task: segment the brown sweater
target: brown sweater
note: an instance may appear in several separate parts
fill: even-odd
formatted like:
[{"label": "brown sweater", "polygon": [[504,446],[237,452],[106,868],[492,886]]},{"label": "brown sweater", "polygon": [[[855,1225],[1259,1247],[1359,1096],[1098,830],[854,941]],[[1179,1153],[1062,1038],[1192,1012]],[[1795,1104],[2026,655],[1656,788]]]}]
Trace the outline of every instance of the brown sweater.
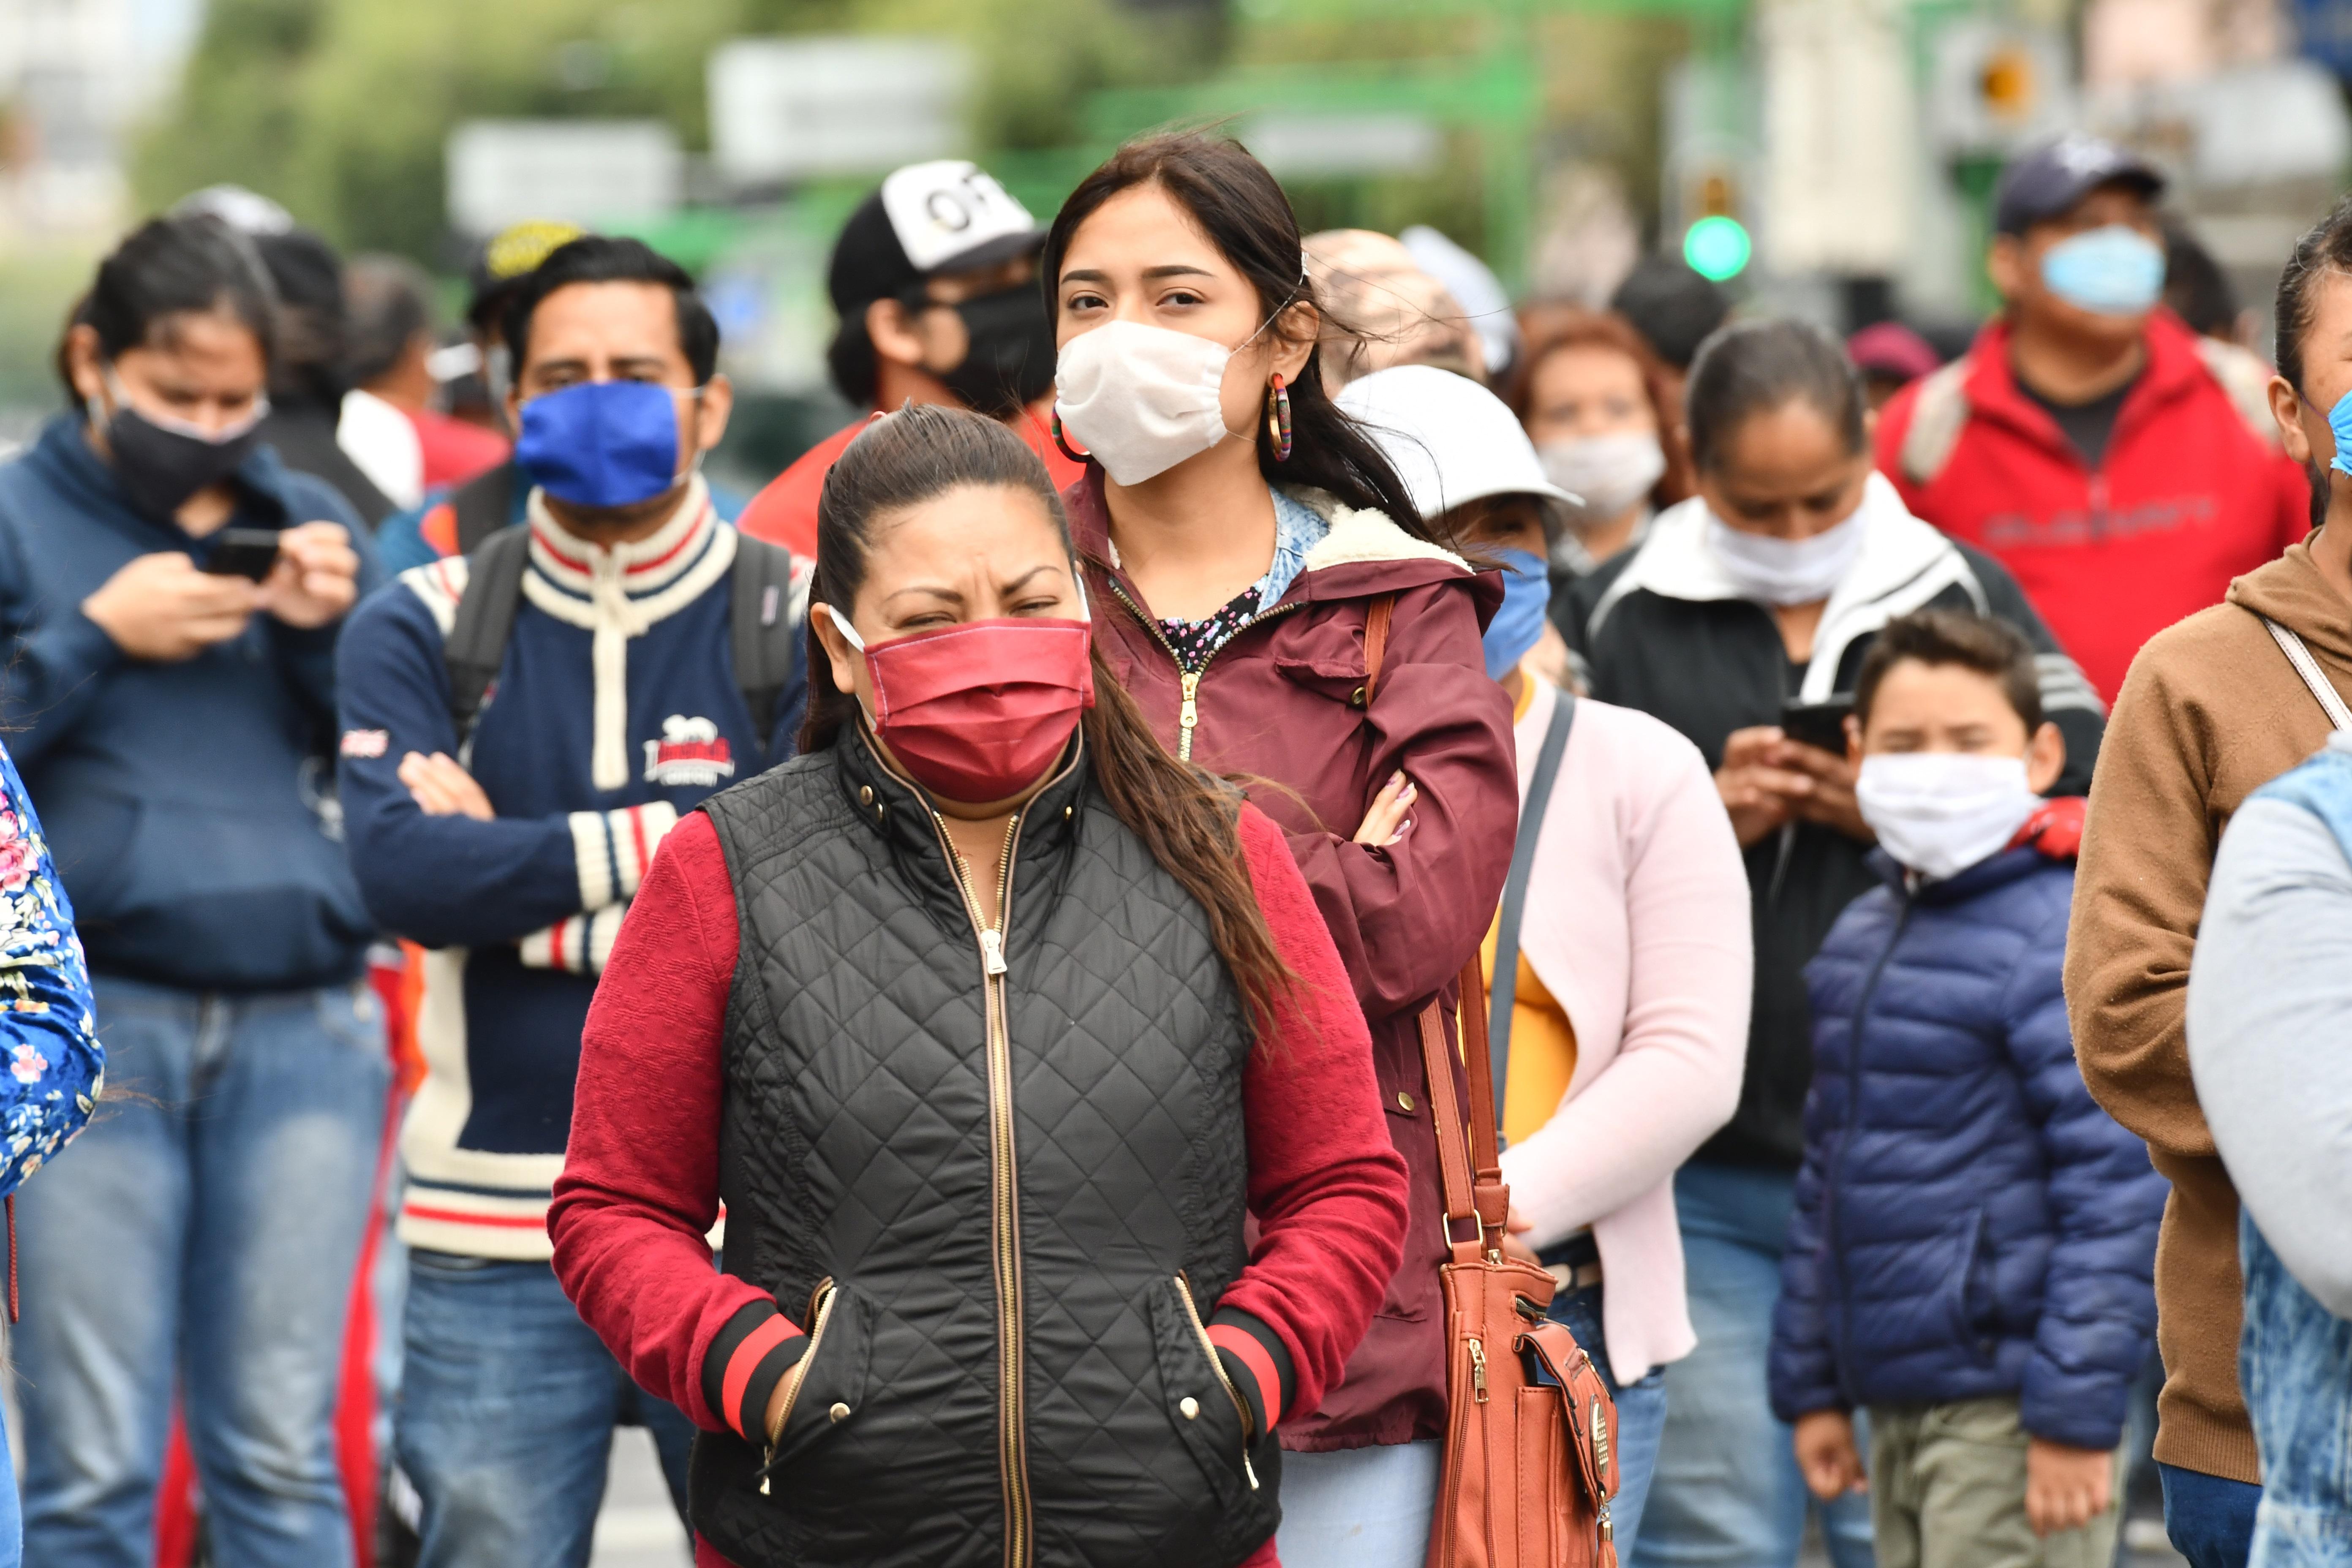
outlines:
[{"label": "brown sweater", "polygon": [[2156,1260],[2159,1350],[2168,1376],[2160,1398],[2156,1458],[2176,1467],[2252,1483],[2260,1480],[2256,1448],[2237,1380],[2242,1286],[2238,1259],[2237,1198],[2196,1100],[2185,1047],[2185,987],[2215,850],[2228,820],[2252,790],[2319,750],[2330,729],[2326,716],[2258,617],[2267,616],[2302,636],[2340,693],[2352,694],[2352,609],[2322,578],[2305,542],[2232,583],[2227,601],[2158,634],[2135,658],[2110,717],[2092,790],[2072,914],[2064,980],[2077,1054],[2091,1092],[2119,1121],[2147,1142],[2154,1165],[2173,1183]]}]

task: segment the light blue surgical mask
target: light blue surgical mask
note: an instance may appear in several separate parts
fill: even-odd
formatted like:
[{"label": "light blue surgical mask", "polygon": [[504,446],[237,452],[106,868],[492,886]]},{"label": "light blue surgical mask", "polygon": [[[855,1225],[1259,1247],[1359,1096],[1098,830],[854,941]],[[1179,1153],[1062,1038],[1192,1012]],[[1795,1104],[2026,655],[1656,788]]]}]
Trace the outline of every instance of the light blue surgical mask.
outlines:
[{"label": "light blue surgical mask", "polygon": [[2352,460],[2347,456],[2352,453],[2352,392],[2347,392],[2329,411],[2328,419],[2335,444],[2335,453],[2330,465],[2332,469],[2352,476]]},{"label": "light blue surgical mask", "polygon": [[2154,308],[2161,296],[2167,266],[2163,250],[2137,230],[2122,225],[2111,225],[2060,240],[2045,252],[2041,265],[2043,280],[2056,296],[2089,312],[2115,315],[2139,315]]},{"label": "light blue surgical mask", "polygon": [[1536,645],[1542,636],[1549,597],[1548,563],[1542,556],[1525,550],[1508,549],[1494,552],[1503,566],[1504,600],[1484,633],[1483,644],[1489,679],[1502,679]]}]

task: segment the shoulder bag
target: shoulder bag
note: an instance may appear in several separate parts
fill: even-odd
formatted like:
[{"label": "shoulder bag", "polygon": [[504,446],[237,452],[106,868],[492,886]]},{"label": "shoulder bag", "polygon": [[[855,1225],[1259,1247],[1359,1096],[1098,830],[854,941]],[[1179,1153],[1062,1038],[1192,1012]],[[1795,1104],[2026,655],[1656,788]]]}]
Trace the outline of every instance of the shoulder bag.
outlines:
[{"label": "shoulder bag", "polygon": [[[1461,973],[1463,1052],[1470,1083],[1469,1115],[1459,1100],[1440,1000],[1423,1009],[1418,1025],[1439,1153],[1449,1258],[1441,1267],[1448,1363],[1448,1429],[1426,1568],[1617,1568],[1608,1503],[1617,1489],[1614,1405],[1604,1382],[1570,1331],[1547,1316],[1556,1283],[1549,1270],[1502,1252],[1509,1192],[1501,1180],[1493,1079],[1478,961],[1475,955]],[[1386,595],[1370,605],[1366,623],[1367,707],[1378,679],[1395,601]]]}]

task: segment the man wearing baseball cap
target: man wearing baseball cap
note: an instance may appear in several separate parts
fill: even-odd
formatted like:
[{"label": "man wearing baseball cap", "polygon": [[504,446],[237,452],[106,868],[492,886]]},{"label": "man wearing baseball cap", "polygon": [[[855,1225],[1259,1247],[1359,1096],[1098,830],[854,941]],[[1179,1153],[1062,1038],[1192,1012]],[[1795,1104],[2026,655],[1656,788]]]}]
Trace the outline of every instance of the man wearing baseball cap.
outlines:
[{"label": "man wearing baseball cap", "polygon": [[2166,256],[2158,209],[2164,175],[2125,148],[2077,133],[2014,159],[1998,184],[1988,270],[2006,306],[1962,358],[1909,387],[1886,405],[1877,428],[1878,461],[1916,514],[2007,565],[2103,699],[2112,702],[2135,654],[2152,634],[2221,599],[2232,578],[2273,559],[2308,530],[2309,491],[2299,467],[2284,455],[2265,397],[2269,369],[2245,350],[2194,334],[2161,306]]},{"label": "man wearing baseball cap", "polygon": [[[852,215],[837,241],[829,267],[828,288],[840,324],[826,356],[835,386],[852,404],[881,412],[911,403],[960,405],[999,418],[1015,429],[1045,458],[1057,489],[1076,481],[1084,469],[1056,448],[1047,425],[1055,362],[1054,324],[1036,279],[1036,259],[1046,232],[995,180],[969,162],[945,159],[897,169]],[[808,452],[752,499],[739,522],[745,533],[785,545],[804,559],[815,553],[817,505],[825,473],[866,422],[863,417]]]}]

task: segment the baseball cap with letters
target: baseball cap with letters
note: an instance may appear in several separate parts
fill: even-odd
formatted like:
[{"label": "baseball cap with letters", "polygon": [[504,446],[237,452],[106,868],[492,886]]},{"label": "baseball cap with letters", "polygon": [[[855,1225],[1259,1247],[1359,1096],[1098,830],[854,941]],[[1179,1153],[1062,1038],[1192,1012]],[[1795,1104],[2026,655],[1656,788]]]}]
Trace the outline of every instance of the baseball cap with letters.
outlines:
[{"label": "baseball cap with letters", "polygon": [[2151,200],[2160,195],[2168,182],[2153,164],[2116,143],[2083,133],[2070,133],[2016,158],[2001,172],[1995,196],[1995,226],[2000,234],[2021,235],[2032,226],[2063,216],[2095,189],[2111,184],[2131,184]]},{"label": "baseball cap with letters", "polygon": [[844,316],[871,301],[898,295],[938,273],[975,270],[1039,250],[1047,234],[1024,206],[991,176],[966,160],[942,160],[904,166],[886,178],[879,190],[861,203],[844,226],[831,259],[827,287],[836,312]]}]

